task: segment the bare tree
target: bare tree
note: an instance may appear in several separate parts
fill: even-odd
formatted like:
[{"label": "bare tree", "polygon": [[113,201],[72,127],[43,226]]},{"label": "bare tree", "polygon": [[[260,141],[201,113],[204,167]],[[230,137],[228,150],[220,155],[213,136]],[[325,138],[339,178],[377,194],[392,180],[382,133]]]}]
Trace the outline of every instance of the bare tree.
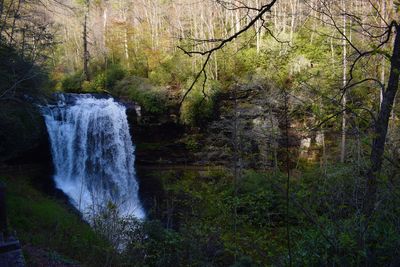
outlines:
[{"label": "bare tree", "polygon": [[[346,35],[347,27],[346,22],[347,24],[346,9],[346,2],[347,1],[343,0],[341,2],[342,9],[344,13],[343,16],[343,36],[342,40],[343,52],[343,87],[345,87],[347,83],[347,48]],[[343,93],[342,102],[342,109],[344,110],[342,116],[342,123],[341,144],[341,149],[340,160],[343,164],[345,162],[346,150],[346,109],[347,99],[346,92]]]},{"label": "bare tree", "polygon": [[[180,46],[177,47],[190,57],[194,55],[201,55],[206,57],[202,65],[200,70],[186,92],[184,94],[182,98],[180,103],[181,105],[203,74],[204,79],[203,88],[203,93],[205,94],[204,90],[204,86],[207,79],[207,75],[206,70],[207,65],[210,61],[213,54],[218,51],[223,49],[227,44],[233,41],[244,33],[251,29],[259,21],[264,22],[263,16],[267,14],[265,13],[271,12],[273,6],[276,4],[277,0],[273,0],[259,7],[250,7],[239,1],[236,4],[236,1],[230,2],[226,2],[222,1],[224,5],[227,3],[229,4],[228,8],[235,10],[243,9],[248,10],[253,10],[257,11],[256,15],[249,20],[245,25],[234,33],[228,36],[222,38],[195,40],[196,44],[195,47],[199,44],[209,43],[213,44],[211,48],[203,50],[190,50]],[[229,6],[233,4],[233,7]]]},{"label": "bare tree", "polygon": [[[358,29],[356,33],[361,34],[367,41],[369,47],[363,48],[353,42],[346,33],[345,28],[341,28],[338,20],[332,12],[331,6],[334,2],[327,0],[319,0],[317,9],[327,20],[325,22],[332,26],[340,35],[354,52],[353,59],[348,71],[349,76],[342,89],[342,104],[346,96],[346,92],[352,88],[361,84],[369,82],[375,83],[382,92],[380,108],[376,117],[372,116],[373,120],[372,141],[370,159],[370,166],[366,175],[366,187],[364,208],[364,212],[367,217],[371,216],[375,208],[376,203],[377,183],[378,176],[381,171],[382,165],[384,158],[385,145],[391,112],[393,108],[395,98],[398,90],[400,66],[400,36],[399,32],[400,28],[398,21],[393,18],[391,22],[387,22],[385,18],[376,6],[370,0],[367,4],[370,8],[369,12],[375,12],[384,23],[384,28],[381,23],[375,25],[368,21],[366,21],[355,12],[349,11],[343,8],[339,8],[339,13],[352,20],[355,25]],[[386,86],[378,79],[374,77],[363,77],[358,80],[354,77],[354,72],[357,67],[359,62],[366,58],[372,57],[377,55],[383,55],[390,60],[390,70],[388,82]],[[390,45],[391,39],[394,39],[393,48],[391,55],[387,55],[383,49],[384,45]],[[342,112],[348,109],[344,108]],[[366,8],[361,11],[365,12]]]},{"label": "bare tree", "polygon": [[89,0],[85,0],[84,5],[84,14],[83,33],[83,73],[84,79],[85,81],[89,81],[89,62],[90,56],[88,48],[88,27],[89,7]]}]

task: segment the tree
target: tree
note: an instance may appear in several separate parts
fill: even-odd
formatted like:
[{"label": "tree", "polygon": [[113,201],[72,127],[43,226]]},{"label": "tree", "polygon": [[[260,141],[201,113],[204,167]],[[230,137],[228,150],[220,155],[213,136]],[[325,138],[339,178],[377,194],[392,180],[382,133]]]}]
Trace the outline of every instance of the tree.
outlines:
[{"label": "tree", "polygon": [[88,48],[88,26],[89,6],[89,0],[85,0],[84,3],[84,14],[83,33],[83,73],[84,79],[85,81],[89,81],[89,62],[90,56]]},{"label": "tree", "polygon": [[32,93],[33,95],[41,93],[43,90],[42,86],[47,74],[46,74],[48,59],[54,48],[54,30],[50,25],[54,22],[43,11],[45,5],[40,2],[30,2],[11,0],[5,0],[0,2],[0,100],[10,100],[14,101],[20,99],[23,93],[28,94]]},{"label": "tree", "polygon": [[[343,87],[345,87],[347,83],[347,52],[346,33],[347,27],[346,22],[347,24],[346,9],[346,1],[342,0],[341,3],[344,14],[343,15],[343,36],[342,40],[343,50]],[[341,163],[345,163],[346,151],[346,107],[347,99],[346,92],[343,93],[342,102],[343,113],[342,116],[342,127],[341,146],[341,150],[340,159]]]},{"label": "tree", "polygon": [[216,52],[223,49],[226,45],[242,35],[249,30],[259,21],[265,22],[263,18],[264,15],[272,10],[272,7],[276,4],[277,0],[272,0],[258,8],[256,7],[251,7],[239,2],[238,5],[236,3],[232,3],[233,7],[231,8],[234,10],[238,10],[243,9],[256,11],[256,15],[249,20],[243,27],[239,29],[231,35],[226,36],[222,38],[199,40],[195,40],[197,43],[193,46],[197,48],[198,44],[210,43],[213,45],[211,48],[203,50],[189,50],[181,46],[177,47],[183,51],[183,52],[189,56],[197,55],[201,55],[206,57],[203,63],[201,69],[197,74],[189,87],[184,94],[180,102],[181,105],[183,102],[194,87],[194,85],[198,82],[202,75],[204,76],[204,86],[208,78],[207,77],[206,68],[211,59],[212,55]]},{"label": "tree", "polygon": [[375,208],[377,188],[377,179],[382,167],[384,153],[390,118],[396,96],[398,91],[400,72],[400,26],[398,22],[393,21],[388,26],[386,31],[389,38],[392,33],[396,34],[393,46],[393,51],[390,57],[390,70],[388,83],[382,95],[382,101],[378,115],[374,125],[372,147],[370,157],[371,165],[367,173],[367,189],[366,191],[367,201],[365,205],[365,212],[368,217],[371,215]]},{"label": "tree", "polygon": [[[381,13],[377,7],[370,1],[369,4],[372,11],[376,13],[379,18],[384,21],[385,26],[381,28],[381,24],[375,25],[368,21],[364,21],[356,12],[350,10],[346,10],[344,6],[338,10],[344,17],[343,29],[341,29],[331,9],[334,2],[327,0],[319,0],[319,11],[328,18],[330,24],[342,37],[345,42],[354,50],[355,58],[352,63],[348,72],[350,78],[346,82],[346,73],[344,73],[342,93],[343,107],[343,112],[347,111],[346,102],[346,93],[351,89],[361,84],[372,82],[378,85],[379,90],[383,92],[381,98],[381,104],[376,117],[373,117],[373,121],[372,140],[370,158],[370,166],[366,173],[366,188],[364,208],[364,213],[368,219],[372,215],[376,202],[377,182],[378,176],[381,170],[384,156],[385,145],[391,113],[398,88],[400,65],[400,51],[399,22],[394,19],[389,23],[385,20],[386,15]],[[359,62],[366,58],[373,57],[377,55],[385,55],[390,61],[390,70],[388,82],[386,88],[382,82],[374,77],[366,77],[356,78],[354,73],[357,68]],[[354,43],[352,39],[346,34],[345,21],[346,16],[357,26],[358,33],[361,33],[361,37],[365,39],[369,47],[364,48]],[[384,45],[389,45],[393,35],[394,35],[393,49],[391,55],[387,55],[384,49]],[[342,141],[342,155],[341,159],[343,159],[343,138]],[[347,64],[344,58],[344,66]],[[344,121],[342,131],[346,123]],[[344,50],[344,57],[347,52]],[[343,46],[345,50],[345,44]]]}]

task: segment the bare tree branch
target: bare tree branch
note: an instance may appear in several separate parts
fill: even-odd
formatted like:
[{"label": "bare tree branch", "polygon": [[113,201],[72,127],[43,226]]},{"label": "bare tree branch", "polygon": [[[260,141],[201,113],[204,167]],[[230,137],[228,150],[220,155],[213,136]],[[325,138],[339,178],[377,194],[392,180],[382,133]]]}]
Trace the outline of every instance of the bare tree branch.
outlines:
[{"label": "bare tree branch", "polygon": [[[278,0],[272,0],[271,2],[262,6],[257,10],[258,14],[253,18],[240,30],[234,34],[226,38],[222,39],[218,39],[214,41],[210,41],[213,43],[217,43],[215,46],[207,50],[188,50],[180,46],[177,47],[184,52],[187,56],[192,56],[196,54],[206,56],[206,59],[203,64],[201,69],[196,76],[194,80],[190,86],[181,99],[180,104],[181,105],[193,88],[194,86],[201,76],[202,73],[207,77],[205,73],[206,71],[206,67],[210,59],[212,54],[217,51],[222,49],[223,47],[237,38],[247,31],[252,27],[253,27],[258,20],[262,19],[263,15],[270,11],[271,9]],[[204,88],[204,83],[203,86]]]}]

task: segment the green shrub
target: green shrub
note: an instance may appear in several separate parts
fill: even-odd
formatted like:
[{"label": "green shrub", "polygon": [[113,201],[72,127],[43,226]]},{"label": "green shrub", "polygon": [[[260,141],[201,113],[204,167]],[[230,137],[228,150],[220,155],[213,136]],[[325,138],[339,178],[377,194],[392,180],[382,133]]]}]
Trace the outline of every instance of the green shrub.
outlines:
[{"label": "green shrub", "polygon": [[125,77],[126,73],[123,68],[120,64],[113,64],[109,66],[108,66],[103,75],[103,84],[107,83],[106,84],[106,88],[103,89],[106,89],[113,88],[117,82],[121,80]]},{"label": "green shrub", "polygon": [[85,92],[91,93],[102,92],[105,90],[106,78],[104,74],[103,73],[99,73],[94,79],[89,82],[90,81],[84,81],[82,84],[82,91]]},{"label": "green shrub", "polygon": [[81,72],[77,72],[75,73],[67,76],[63,79],[61,83],[61,87],[64,92],[77,92],[81,91],[82,87],[83,77]]},{"label": "green shrub", "polygon": [[190,68],[185,66],[190,63],[185,55],[178,53],[177,55],[176,53],[172,55],[168,55],[163,58],[160,63],[155,66],[155,68],[150,71],[149,76],[150,81],[154,84],[159,85],[167,85],[177,83],[183,83],[189,78],[191,73]]},{"label": "green shrub", "polygon": [[184,266],[182,263],[182,256],[181,254],[183,249],[181,236],[176,232],[169,229],[165,229],[159,221],[146,221],[137,224],[130,233],[131,240],[125,253],[127,263],[133,266],[177,266]]},{"label": "green shrub", "polygon": [[161,114],[167,110],[168,101],[165,93],[159,88],[150,85],[146,79],[141,78],[133,76],[130,76],[116,83],[115,87],[114,87],[111,92],[119,96],[127,97],[135,101],[140,104],[144,111],[154,115]]},{"label": "green shrub", "polygon": [[181,109],[181,118],[184,123],[193,126],[203,126],[209,122],[212,118],[214,114],[214,110],[216,97],[216,93],[214,92],[208,93],[207,97],[199,90],[194,89],[188,96],[183,103]]},{"label": "green shrub", "polygon": [[126,73],[123,68],[119,63],[115,63],[117,64],[112,64],[106,67],[102,64],[94,64],[91,68],[91,81],[84,81],[83,78],[82,71],[78,71],[70,75],[67,75],[61,82],[61,89],[65,92],[102,92],[105,90],[109,90],[113,88],[117,82],[121,80],[125,77]]},{"label": "green shrub", "polygon": [[[7,187],[7,208],[10,228],[16,231],[19,238],[23,245],[28,244],[37,248],[53,250],[61,254],[78,261],[86,266],[98,266],[103,263],[112,255],[116,255],[116,251],[109,245],[109,243],[95,233],[88,224],[82,221],[81,218],[66,205],[57,199],[51,198],[45,195],[34,187],[32,183],[32,178],[24,177],[0,177],[0,181],[5,183]],[[29,259],[33,261],[37,255],[32,255]]]},{"label": "green shrub", "polygon": [[201,147],[201,146],[199,142],[199,137],[194,135],[190,135],[184,140],[185,146],[188,150],[189,150],[193,152],[199,151]]}]

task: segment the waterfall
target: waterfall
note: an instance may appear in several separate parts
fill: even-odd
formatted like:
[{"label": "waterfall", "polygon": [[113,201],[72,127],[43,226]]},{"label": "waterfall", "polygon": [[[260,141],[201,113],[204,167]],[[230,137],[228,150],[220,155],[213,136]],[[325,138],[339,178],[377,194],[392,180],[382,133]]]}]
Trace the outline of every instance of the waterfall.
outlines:
[{"label": "waterfall", "polygon": [[111,203],[118,208],[121,216],[133,215],[141,220],[145,215],[138,197],[138,187],[134,165],[135,156],[126,113],[126,108],[112,98],[86,94],[58,94],[58,104],[46,106],[42,108],[51,144],[52,156],[55,169],[54,180],[57,188],[61,189],[70,199],[73,205],[83,214],[84,218],[89,218]]}]

